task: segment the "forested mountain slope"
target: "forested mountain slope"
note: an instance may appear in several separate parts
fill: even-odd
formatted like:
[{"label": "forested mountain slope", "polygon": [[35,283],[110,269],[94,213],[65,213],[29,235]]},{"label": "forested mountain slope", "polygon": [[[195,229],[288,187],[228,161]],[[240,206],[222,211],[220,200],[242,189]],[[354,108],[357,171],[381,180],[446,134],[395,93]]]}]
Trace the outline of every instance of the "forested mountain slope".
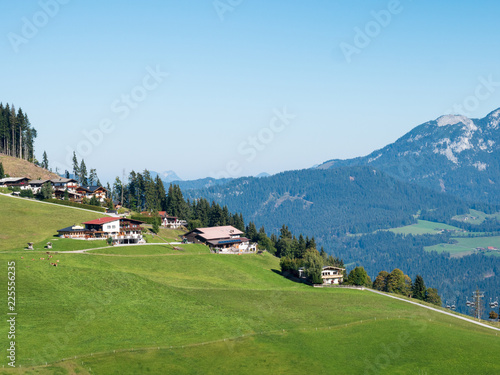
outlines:
[{"label": "forested mountain slope", "polygon": [[351,233],[371,232],[377,229],[407,225],[414,222],[414,215],[421,209],[435,209],[446,210],[451,216],[467,210],[466,205],[454,197],[400,181],[369,167],[346,167],[324,170],[310,169],[284,172],[267,178],[240,178],[219,186],[184,192],[190,199],[202,197],[228,206],[230,212],[242,212],[246,221],[253,221],[258,225],[264,225],[268,231],[276,232],[284,223],[294,231],[318,237]]}]

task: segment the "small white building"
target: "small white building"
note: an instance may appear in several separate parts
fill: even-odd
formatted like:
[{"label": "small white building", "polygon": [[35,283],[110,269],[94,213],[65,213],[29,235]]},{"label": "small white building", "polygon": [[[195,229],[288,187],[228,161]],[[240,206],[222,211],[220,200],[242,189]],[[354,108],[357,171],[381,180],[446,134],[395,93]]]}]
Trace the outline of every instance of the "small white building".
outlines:
[{"label": "small white building", "polygon": [[38,179],[40,180],[30,180],[28,185],[31,190],[32,190],[33,194],[37,194],[40,192],[43,185],[44,184],[48,182],[50,183],[50,180],[44,179],[46,180],[42,180]]},{"label": "small white building", "polygon": [[[322,269],[321,276],[323,281],[323,285],[340,285],[343,281],[343,273],[346,269],[332,266],[323,266]],[[303,267],[298,268],[299,278],[306,278],[305,268]]]},{"label": "small white building", "polygon": [[327,266],[323,267],[321,275],[323,280],[323,285],[327,285],[340,284],[343,282],[343,274],[344,268],[335,267],[331,266]]},{"label": "small white building", "polygon": [[187,221],[183,220],[181,220],[177,217],[168,215],[165,211],[159,211],[158,214],[160,215],[161,219],[161,225],[165,227],[173,229],[177,229],[187,225]]}]

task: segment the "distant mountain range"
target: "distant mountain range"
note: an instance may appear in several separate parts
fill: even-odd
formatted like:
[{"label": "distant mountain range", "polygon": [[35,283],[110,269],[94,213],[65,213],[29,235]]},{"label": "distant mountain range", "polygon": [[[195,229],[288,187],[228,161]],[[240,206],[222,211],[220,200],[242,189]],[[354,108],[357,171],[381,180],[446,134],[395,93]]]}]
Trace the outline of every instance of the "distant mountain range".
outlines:
[{"label": "distant mountain range", "polygon": [[362,232],[408,222],[413,214],[423,208],[432,209],[450,204],[454,207],[471,205],[467,201],[498,205],[500,201],[500,129],[500,108],[481,119],[470,119],[464,116],[448,115],[418,126],[395,142],[364,157],[346,160],[331,160],[311,169],[285,172],[263,179],[253,178],[242,178],[231,180],[204,179],[198,184],[185,185],[187,196],[191,198],[203,197],[229,206],[230,211],[241,211],[246,219],[264,225],[270,230],[275,230],[283,223],[289,224],[293,229],[307,233],[347,233]]},{"label": "distant mountain range", "polygon": [[[346,160],[334,159],[313,167],[312,169],[328,169],[352,166],[370,166],[400,180],[412,183],[441,192],[448,193],[470,202],[481,202],[495,205],[500,204],[500,108],[481,119],[473,119],[458,115],[446,115],[420,125],[416,127],[393,143],[366,156]],[[189,181],[170,178],[163,181],[177,183],[183,190],[204,189],[225,184],[233,180],[208,178]],[[270,177],[268,173],[261,173],[256,177]]]},{"label": "distant mountain range", "polygon": [[165,171],[160,173],[155,171],[150,171],[150,175],[154,180],[158,175],[162,181],[167,184],[168,184],[174,181],[182,181],[182,180],[174,171],[170,170],[169,171]]},{"label": "distant mountain range", "polygon": [[443,116],[418,126],[395,142],[366,156],[345,160],[330,160],[317,167],[321,169],[326,169],[349,166],[358,166],[363,165],[373,167],[399,179],[433,189],[437,191],[446,192],[472,202],[476,201],[496,204],[500,204],[500,108],[481,119],[471,119],[464,116],[452,115]]},{"label": "distant mountain range", "polygon": [[[159,175],[165,185],[168,187],[168,185],[173,184],[178,185],[182,191],[190,190],[203,189],[208,188],[213,186],[222,185],[227,183],[233,180],[232,178],[222,178],[218,179],[210,177],[203,178],[194,180],[183,180],[178,177],[174,171],[167,171],[160,174],[151,170],[151,174],[153,178],[156,178],[156,175]],[[271,175],[265,172],[264,172],[257,175],[256,177],[259,178],[269,177]]]}]

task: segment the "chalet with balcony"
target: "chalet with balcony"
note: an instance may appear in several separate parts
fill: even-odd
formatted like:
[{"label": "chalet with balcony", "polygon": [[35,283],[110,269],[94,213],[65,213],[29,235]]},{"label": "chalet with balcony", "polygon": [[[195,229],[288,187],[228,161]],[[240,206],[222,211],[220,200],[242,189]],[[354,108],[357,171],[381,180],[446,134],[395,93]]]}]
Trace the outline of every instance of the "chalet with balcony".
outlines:
[{"label": "chalet with balcony", "polygon": [[94,195],[101,203],[104,202],[107,196],[107,189],[101,186],[78,186],[76,189],[76,193],[80,194],[82,198],[86,198],[91,199]]},{"label": "chalet with balcony", "polygon": [[187,233],[182,237],[187,241],[191,243],[199,243],[208,245],[213,251],[224,253],[230,253],[249,252],[256,251],[256,244],[251,242],[248,238],[242,236],[243,232],[231,226],[218,226],[220,227],[202,228],[197,228]]},{"label": "chalet with balcony", "polygon": [[168,228],[177,229],[183,226],[187,226],[187,221],[183,220],[179,220],[178,217],[168,215],[165,211],[159,211],[158,214],[160,215],[161,221],[161,225]]},{"label": "chalet with balcony", "polygon": [[50,181],[55,191],[63,191],[68,190],[68,192],[76,194],[77,192],[78,184],[77,180],[68,178],[62,178],[52,179]]},{"label": "chalet with balcony", "polygon": [[[331,266],[323,266],[321,274],[323,285],[340,285],[343,281],[343,273],[346,269],[342,268]],[[307,278],[306,274],[306,270],[303,266],[298,269],[298,276],[303,279]]]},{"label": "chalet with balcony", "polygon": [[140,226],[143,222],[137,220],[113,217],[105,217],[98,219],[83,223],[84,226],[72,226],[58,230],[59,236],[65,238],[82,239],[91,240],[112,238],[114,244],[135,244],[144,242],[142,235],[142,227]]},{"label": "chalet with balcony", "polygon": [[30,179],[26,177],[5,177],[7,178],[0,179],[0,186],[5,187],[18,187],[21,189],[27,189],[29,186],[29,181]]},{"label": "chalet with balcony", "polygon": [[32,190],[33,194],[37,194],[40,192],[43,185],[44,184],[48,182],[49,184],[50,182],[50,180],[45,179],[43,180],[40,179],[36,180],[30,180],[28,184],[29,188]]},{"label": "chalet with balcony", "polygon": [[330,266],[326,266],[322,268],[322,271],[321,276],[323,281],[323,285],[337,285],[342,283],[343,281],[343,273],[346,269],[337,267]]}]

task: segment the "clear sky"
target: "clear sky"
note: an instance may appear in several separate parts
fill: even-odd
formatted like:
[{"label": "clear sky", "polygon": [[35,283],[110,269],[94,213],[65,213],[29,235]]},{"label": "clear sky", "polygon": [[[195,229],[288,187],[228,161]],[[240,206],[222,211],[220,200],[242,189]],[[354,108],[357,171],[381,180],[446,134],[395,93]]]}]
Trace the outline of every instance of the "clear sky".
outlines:
[{"label": "clear sky", "polygon": [[36,151],[38,159],[46,149],[51,167],[64,169],[73,150],[106,181],[131,170],[174,170],[183,180],[210,176],[239,176],[306,168],[333,158],[348,158],[367,154],[394,141],[417,125],[451,112],[480,118],[500,106],[500,42],[498,30],[499,1],[464,1],[442,2],[419,0],[364,1],[179,0],[146,1],[43,0],[39,1],[3,1],[0,16],[0,101],[22,107],[37,130]]}]

